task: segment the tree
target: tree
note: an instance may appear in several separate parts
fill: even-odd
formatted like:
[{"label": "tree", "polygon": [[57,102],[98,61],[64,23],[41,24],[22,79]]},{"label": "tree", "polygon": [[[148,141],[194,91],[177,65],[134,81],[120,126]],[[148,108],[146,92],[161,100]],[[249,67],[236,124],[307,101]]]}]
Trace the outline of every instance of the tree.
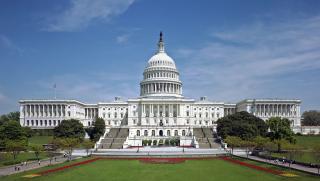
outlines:
[{"label": "tree", "polygon": [[6,143],[6,151],[11,152],[11,153],[13,156],[14,160],[15,160],[20,152],[26,150],[26,148],[27,142],[24,140],[8,140]]},{"label": "tree", "polygon": [[266,137],[256,136],[258,137],[256,137],[252,140],[255,144],[257,149],[258,148],[259,149],[263,149],[266,143],[270,141],[270,139]]},{"label": "tree", "polygon": [[67,151],[65,152],[69,155],[69,159],[71,159],[72,155],[72,153],[75,147],[76,147],[80,144],[80,140],[77,138],[57,138],[52,142],[55,142],[53,143],[61,148],[62,149]]},{"label": "tree", "polygon": [[240,145],[240,147],[244,147],[246,150],[246,154],[248,158],[250,152],[250,150],[251,152],[256,145],[256,143],[252,141],[245,140],[241,140]]},{"label": "tree", "polygon": [[247,112],[243,111],[244,112],[238,112],[234,114],[223,117],[217,120],[217,132],[220,137],[225,138],[228,136],[236,136],[246,140],[252,139],[257,136],[265,136],[267,132],[267,126],[265,122],[261,119]]},{"label": "tree", "polygon": [[35,135],[35,131],[33,130],[29,127],[22,127],[22,128],[24,132],[26,137],[29,138],[30,138]]},{"label": "tree", "polygon": [[85,133],[83,126],[84,125],[80,123],[79,120],[74,119],[71,119],[67,120],[63,120],[60,125],[54,128],[54,138],[76,138],[80,140],[78,141],[82,141],[84,139]]},{"label": "tree", "polygon": [[290,142],[291,143],[295,143],[295,140],[293,136],[294,134],[290,126],[290,121],[286,118],[275,117],[271,117],[271,118],[267,120],[267,124],[270,130],[270,132],[268,133],[271,140],[277,142],[278,147],[277,151],[280,152],[281,150],[281,144],[282,142],[280,140],[284,139]]},{"label": "tree", "polygon": [[5,146],[7,140],[20,140],[25,141],[27,140],[25,131],[24,130],[20,125],[19,123],[13,120],[5,122],[1,127],[0,125],[0,146]]},{"label": "tree", "polygon": [[19,123],[20,117],[20,113],[18,112],[10,112],[10,113],[3,115],[0,116],[0,126],[6,123],[7,122],[13,120],[11,121],[15,121]]},{"label": "tree", "polygon": [[93,142],[89,140],[85,140],[82,142],[82,146],[85,148],[87,155],[88,156],[90,149],[92,149],[94,145],[94,142]]},{"label": "tree", "polygon": [[228,145],[229,146],[231,147],[231,152],[233,155],[233,151],[234,147],[239,147],[242,145],[240,144],[242,140],[241,139],[240,137],[232,136],[227,136],[225,140],[224,140]]},{"label": "tree", "polygon": [[277,149],[277,144],[273,143],[275,142],[269,141],[264,144],[264,148],[263,148],[267,153],[267,155],[269,156],[269,160],[271,157],[271,153]]},{"label": "tree", "polygon": [[89,136],[91,141],[97,142],[104,133],[105,131],[105,121],[101,118],[96,118],[95,122],[93,123],[93,127],[87,128],[86,131],[87,132]]},{"label": "tree", "polygon": [[305,126],[320,126],[320,111],[312,110],[308,111],[305,111],[302,116],[303,118],[302,125]]},{"label": "tree", "polygon": [[31,150],[33,151],[37,159],[39,159],[39,157],[40,153],[44,150],[42,146],[41,145],[33,144],[34,145],[30,145]]}]

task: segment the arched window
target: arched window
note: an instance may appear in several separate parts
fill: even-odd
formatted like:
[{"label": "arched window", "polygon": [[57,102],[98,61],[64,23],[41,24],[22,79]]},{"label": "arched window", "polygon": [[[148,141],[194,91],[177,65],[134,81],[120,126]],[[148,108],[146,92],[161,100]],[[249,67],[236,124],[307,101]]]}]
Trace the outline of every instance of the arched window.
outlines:
[{"label": "arched window", "polygon": [[43,121],[41,119],[40,121],[40,126],[44,125],[43,124]]},{"label": "arched window", "polygon": [[28,119],[27,121],[27,125],[28,127],[30,123]]},{"label": "arched window", "polygon": [[56,120],[54,120],[54,126],[56,126]]},{"label": "arched window", "polygon": [[31,125],[34,126],[34,120],[31,120]]},{"label": "arched window", "polygon": [[36,120],[36,126],[38,126],[38,120]]},{"label": "arched window", "polygon": [[178,130],[175,130],[174,132],[174,136],[178,136]]},{"label": "arched window", "polygon": [[170,130],[167,130],[167,136],[172,136],[170,134]]},{"label": "arched window", "polygon": [[136,132],[136,136],[140,136],[140,130],[137,130]]},{"label": "arched window", "polygon": [[49,120],[49,126],[51,126],[52,122],[53,121]]},{"label": "arched window", "polygon": [[182,136],[185,136],[185,130],[182,130]]},{"label": "arched window", "polygon": [[144,130],[144,136],[148,136],[148,131],[146,130]]},{"label": "arched window", "polygon": [[155,130],[152,130],[152,136],[155,136]]}]

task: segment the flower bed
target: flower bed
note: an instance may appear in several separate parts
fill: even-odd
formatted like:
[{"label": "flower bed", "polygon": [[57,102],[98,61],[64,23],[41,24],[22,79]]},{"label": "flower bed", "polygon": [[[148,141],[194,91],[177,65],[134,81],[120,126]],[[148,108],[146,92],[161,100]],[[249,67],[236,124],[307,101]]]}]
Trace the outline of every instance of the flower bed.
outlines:
[{"label": "flower bed", "polygon": [[43,171],[42,171],[36,174],[43,175],[45,175],[46,174],[55,172],[67,169],[73,167],[86,164],[99,160],[101,158],[97,157],[99,158],[95,158],[88,160],[84,160],[86,161],[79,162],[72,164],[61,167],[56,168]]},{"label": "flower bed", "polygon": [[239,165],[248,167],[253,169],[262,171],[273,174],[278,175],[282,175],[286,173],[278,170],[276,170],[272,169],[259,166],[244,162],[243,162],[239,160],[234,159],[227,157],[221,157],[221,159],[222,159],[229,162],[234,163]]},{"label": "flower bed", "polygon": [[182,158],[142,158],[138,160],[142,163],[145,163],[160,164],[174,164],[181,163],[185,162],[186,159]]}]

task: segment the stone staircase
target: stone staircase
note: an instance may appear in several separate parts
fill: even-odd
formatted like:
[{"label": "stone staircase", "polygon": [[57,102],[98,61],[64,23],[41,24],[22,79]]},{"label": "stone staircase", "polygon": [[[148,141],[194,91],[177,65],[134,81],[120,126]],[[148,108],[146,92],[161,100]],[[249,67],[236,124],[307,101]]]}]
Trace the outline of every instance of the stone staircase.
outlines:
[{"label": "stone staircase", "polygon": [[193,131],[194,136],[195,136],[197,141],[199,144],[199,148],[220,148],[221,146],[221,145],[215,142],[214,134],[212,130],[212,128],[194,128]]},{"label": "stone staircase", "polygon": [[99,149],[119,149],[123,148],[123,143],[124,143],[126,139],[129,134],[129,129],[127,128],[111,128],[110,130],[101,141],[101,143],[98,148]]}]

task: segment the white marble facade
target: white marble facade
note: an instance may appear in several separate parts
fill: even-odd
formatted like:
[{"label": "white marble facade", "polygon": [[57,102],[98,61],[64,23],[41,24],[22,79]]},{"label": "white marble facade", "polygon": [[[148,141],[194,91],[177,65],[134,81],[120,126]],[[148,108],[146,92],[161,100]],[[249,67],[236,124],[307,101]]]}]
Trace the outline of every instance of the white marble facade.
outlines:
[{"label": "white marble facade", "polygon": [[274,99],[246,99],[236,104],[220,102],[210,101],[203,97],[198,100],[183,97],[179,71],[177,69],[174,60],[166,54],[161,33],[157,52],[149,60],[143,74],[143,79],[140,83],[140,97],[123,101],[117,96],[114,101],[108,102],[102,102],[95,104],[88,104],[75,100],[20,100],[20,125],[27,126],[36,129],[51,129],[58,125],[62,120],[74,118],[80,120],[84,126],[91,126],[95,118],[99,117],[104,119],[107,128],[118,127],[120,126],[129,128],[129,137],[152,137],[163,136],[168,137],[177,135],[182,136],[192,134],[193,128],[198,127],[207,127],[216,128],[216,121],[223,116],[232,114],[239,111],[246,111],[255,115],[265,120],[273,116],[285,117],[292,120],[292,127],[296,128],[300,127],[300,100]]}]

